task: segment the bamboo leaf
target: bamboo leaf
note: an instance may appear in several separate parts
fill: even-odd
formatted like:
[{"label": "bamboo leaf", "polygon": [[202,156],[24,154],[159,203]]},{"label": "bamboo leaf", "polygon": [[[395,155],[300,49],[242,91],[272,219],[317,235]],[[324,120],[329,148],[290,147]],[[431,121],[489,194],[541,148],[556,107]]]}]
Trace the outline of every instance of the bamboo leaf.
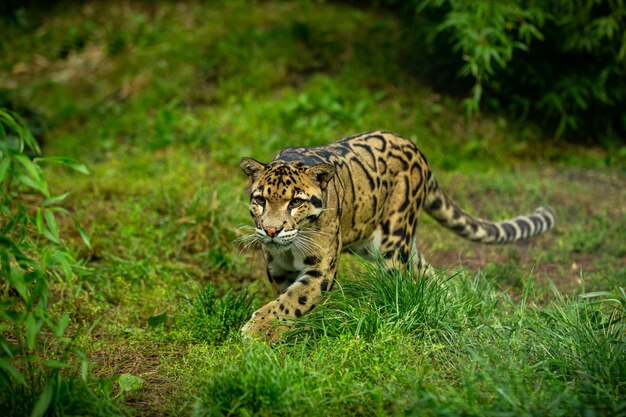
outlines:
[{"label": "bamboo leaf", "polygon": [[26,284],[25,278],[23,274],[19,269],[14,268],[10,270],[9,279],[10,284],[13,286],[20,296],[24,301],[24,302],[29,303],[31,296],[30,290]]},{"label": "bamboo leaf", "polygon": [[22,174],[17,177],[17,180],[23,184],[37,191],[38,191],[46,197],[49,197],[49,193],[47,183],[41,179],[34,180],[26,175]]},{"label": "bamboo leaf", "polygon": [[42,235],[46,238],[54,243],[59,244],[60,242],[57,237],[56,237],[46,228],[42,231]]},{"label": "bamboo leaf", "polygon": [[43,203],[44,206],[50,206],[56,204],[65,200],[70,194],[71,193],[67,192],[60,195],[46,199]]},{"label": "bamboo leaf", "polygon": [[91,173],[90,172],[85,164],[79,162],[71,158],[59,156],[55,157],[51,157],[35,158],[35,162],[49,162],[59,164],[67,167],[87,175]]},{"label": "bamboo leaf", "polygon": [[88,248],[91,248],[90,236],[89,235],[82,226],[79,221],[75,218],[73,218],[74,222],[75,225],[78,231],[80,236],[84,243]]},{"label": "bamboo leaf", "polygon": [[13,157],[24,167],[31,178],[39,180],[41,177],[41,170],[39,166],[32,161],[26,156],[22,154],[18,154]]},{"label": "bamboo leaf", "polygon": [[0,370],[2,370],[9,374],[16,381],[20,384],[26,386],[26,381],[24,377],[20,371],[11,364],[7,357],[0,357]]},{"label": "bamboo leaf", "polygon": [[41,208],[37,208],[35,219],[35,223],[38,231],[41,233],[43,233],[44,229],[43,218],[42,214],[42,210]]},{"label": "bamboo leaf", "polygon": [[62,337],[68,325],[70,320],[68,315],[64,314],[59,321],[54,329],[55,334],[58,338]]},{"label": "bamboo leaf", "polygon": [[59,231],[57,223],[53,212],[49,210],[45,210],[44,215],[48,229],[54,238],[55,239],[51,239],[56,243],[59,243],[60,241]]},{"label": "bamboo leaf", "polygon": [[68,368],[70,365],[67,363],[62,361],[51,359],[47,359],[49,360],[44,361],[45,365],[51,368],[57,369],[61,369]]},{"label": "bamboo leaf", "polygon": [[27,347],[32,350],[35,346],[36,336],[38,332],[41,325],[41,321],[36,319],[32,312],[27,315],[25,323],[26,335]]},{"label": "bamboo leaf", "polygon": [[11,159],[7,156],[2,158],[0,161],[0,184],[1,184],[7,179],[11,164]]},{"label": "bamboo leaf", "polygon": [[40,417],[44,416],[50,405],[52,398],[52,388],[49,380],[45,386],[36,403],[31,413],[31,417]]},{"label": "bamboo leaf", "polygon": [[82,350],[78,349],[76,352],[77,356],[81,359],[81,378],[85,381],[87,380],[88,372],[88,368],[89,364],[88,359],[86,355]]}]

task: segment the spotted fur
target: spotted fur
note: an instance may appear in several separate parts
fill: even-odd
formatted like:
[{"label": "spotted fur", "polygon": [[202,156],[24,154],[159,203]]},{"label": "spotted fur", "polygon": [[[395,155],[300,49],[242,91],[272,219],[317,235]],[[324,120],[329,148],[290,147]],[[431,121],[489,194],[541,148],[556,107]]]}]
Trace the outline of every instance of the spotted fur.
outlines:
[{"label": "spotted fur", "polygon": [[463,210],[441,190],[424,155],[410,140],[388,132],[377,131],[353,136],[328,145],[313,148],[289,147],[280,152],[272,162],[263,164],[250,158],[243,158],[240,165],[250,179],[250,212],[255,221],[254,239],[261,243],[267,267],[267,277],[280,296],[255,312],[242,331],[247,336],[264,335],[272,340],[288,327],[288,319],[302,315],[319,303],[324,292],[332,288],[337,270],[340,253],[347,250],[369,258],[381,256],[390,267],[405,269],[412,264],[415,270],[429,270],[428,265],[415,246],[415,231],[423,209],[441,224],[463,237],[480,243],[506,243],[528,238],[548,231],[554,226],[554,212],[549,208],[538,208],[534,213],[499,222],[477,219]]}]

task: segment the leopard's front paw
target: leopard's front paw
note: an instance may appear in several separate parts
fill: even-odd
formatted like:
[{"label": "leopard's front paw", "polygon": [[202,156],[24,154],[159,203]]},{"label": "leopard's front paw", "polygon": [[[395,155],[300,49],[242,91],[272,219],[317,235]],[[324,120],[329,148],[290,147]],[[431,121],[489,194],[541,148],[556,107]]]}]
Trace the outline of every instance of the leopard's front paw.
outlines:
[{"label": "leopard's front paw", "polygon": [[251,319],[245,324],[241,330],[244,339],[252,339],[265,341],[269,343],[273,343],[279,340],[281,336],[290,326],[287,325],[284,317],[279,317],[277,313],[277,307],[273,304],[277,302],[272,302],[254,312]]}]

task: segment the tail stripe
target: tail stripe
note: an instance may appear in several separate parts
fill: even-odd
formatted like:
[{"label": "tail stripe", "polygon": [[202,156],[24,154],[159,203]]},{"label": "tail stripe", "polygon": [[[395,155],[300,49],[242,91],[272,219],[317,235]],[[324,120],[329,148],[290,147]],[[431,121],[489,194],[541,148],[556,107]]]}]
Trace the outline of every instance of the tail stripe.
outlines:
[{"label": "tail stripe", "polygon": [[507,241],[512,240],[518,235],[520,234],[516,228],[513,224],[507,222],[503,222],[501,225],[504,230],[506,238]]},{"label": "tail stripe", "polygon": [[546,222],[546,227],[544,228],[544,219],[540,217],[535,216],[531,216],[530,219],[538,233],[542,233],[544,229],[548,229],[550,227],[547,227],[547,223]]},{"label": "tail stripe", "polygon": [[472,216],[463,210],[441,190],[434,177],[430,177],[428,187],[429,192],[426,198],[424,207],[426,211],[440,223],[461,236],[470,240],[485,243],[505,243],[527,238],[547,232],[554,226],[555,213],[551,208],[540,207],[533,213],[498,222],[494,222],[481,219]]},{"label": "tail stripe", "polygon": [[[532,228],[532,227],[525,218],[522,218],[515,220],[515,222],[521,231],[521,235],[522,239],[528,238],[531,232]],[[531,219],[534,225],[536,230],[540,230],[537,228],[537,224],[534,219]]]}]

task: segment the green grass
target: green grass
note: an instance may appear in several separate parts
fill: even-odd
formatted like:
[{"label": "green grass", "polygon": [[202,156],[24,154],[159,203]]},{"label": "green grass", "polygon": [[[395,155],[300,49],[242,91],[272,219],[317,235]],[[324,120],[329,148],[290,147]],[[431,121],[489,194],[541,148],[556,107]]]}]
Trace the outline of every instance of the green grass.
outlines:
[{"label": "green grass", "polygon": [[[622,202],[626,176],[619,151],[572,146],[542,136],[534,128],[483,115],[466,121],[461,101],[432,90],[410,72],[414,45],[404,45],[398,20],[381,12],[339,4],[228,1],[206,4],[186,2],[61,4],[46,11],[28,10],[16,21],[6,23],[0,45],[0,96],[38,113],[45,122],[44,155],[69,155],[87,164],[92,174],[85,176],[51,164],[44,167],[52,193],[71,192],[62,204],[76,216],[91,236],[91,247],[84,246],[71,220],[58,218],[61,234],[80,263],[69,280],[51,282],[51,315],[69,314],[68,338],[90,358],[87,391],[78,383],[58,398],[77,398],[103,414],[168,415],[619,415],[624,412],[624,288],[626,284],[626,208]],[[442,271],[439,280],[411,280],[345,256],[340,267],[339,282],[325,302],[302,320],[287,339],[275,346],[242,343],[238,331],[253,309],[272,299],[259,252],[239,248],[240,225],[250,224],[244,178],[237,165],[242,155],[268,161],[285,145],[320,145],[359,131],[387,129],[412,138],[427,156],[444,188],[467,209],[485,218],[505,218],[549,203],[557,212],[557,227],[551,233],[527,243],[502,247],[480,246],[461,240],[425,217],[418,232],[421,250]],[[22,406],[35,403],[37,395],[25,392]],[[55,414],[85,414],[78,406]],[[72,363],[66,374],[78,374],[80,364]]]},{"label": "green grass", "polygon": [[514,302],[485,282],[485,277],[458,276],[445,282],[412,280],[408,277],[386,276],[382,268],[376,268],[357,281],[348,281],[302,322],[294,340],[274,347],[258,344],[246,346],[199,388],[198,397],[193,406],[193,415],[500,415],[583,415],[593,413],[623,412],[626,405],[621,397],[625,384],[624,294],[608,294],[577,300],[560,299],[541,309],[525,299],[526,304]]}]

